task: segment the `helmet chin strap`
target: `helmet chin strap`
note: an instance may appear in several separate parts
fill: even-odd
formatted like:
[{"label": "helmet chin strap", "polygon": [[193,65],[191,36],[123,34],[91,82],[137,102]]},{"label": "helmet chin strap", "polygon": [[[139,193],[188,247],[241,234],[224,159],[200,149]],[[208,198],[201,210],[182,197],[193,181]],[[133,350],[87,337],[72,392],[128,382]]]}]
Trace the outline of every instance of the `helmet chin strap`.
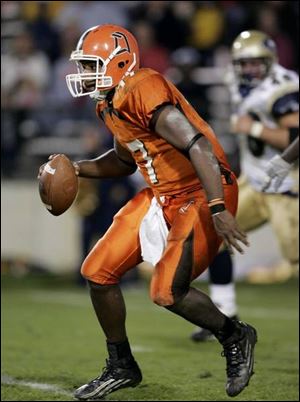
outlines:
[{"label": "helmet chin strap", "polygon": [[105,100],[105,99],[107,95],[107,91],[105,94],[104,92],[106,91],[99,91],[99,90],[94,93],[89,95],[90,98],[96,101],[100,101]]},{"label": "helmet chin strap", "polygon": [[99,90],[88,96],[95,101],[101,101],[105,100],[108,94],[108,93],[112,91],[112,89],[107,89],[109,90]]}]

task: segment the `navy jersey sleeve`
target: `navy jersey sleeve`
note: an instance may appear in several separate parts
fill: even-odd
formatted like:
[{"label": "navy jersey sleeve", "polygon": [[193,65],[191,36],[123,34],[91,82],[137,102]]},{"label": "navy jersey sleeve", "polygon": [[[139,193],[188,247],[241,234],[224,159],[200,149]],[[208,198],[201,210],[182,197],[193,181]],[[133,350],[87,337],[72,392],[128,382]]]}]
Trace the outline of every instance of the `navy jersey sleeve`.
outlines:
[{"label": "navy jersey sleeve", "polygon": [[272,116],[277,119],[285,115],[299,111],[299,91],[287,94],[277,99],[274,103],[271,110]]}]

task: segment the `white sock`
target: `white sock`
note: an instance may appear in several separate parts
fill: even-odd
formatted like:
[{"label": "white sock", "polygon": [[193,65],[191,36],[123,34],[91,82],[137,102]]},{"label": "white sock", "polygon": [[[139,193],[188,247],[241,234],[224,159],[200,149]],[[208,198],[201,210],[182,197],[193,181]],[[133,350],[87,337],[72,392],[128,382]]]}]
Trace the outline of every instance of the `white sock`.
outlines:
[{"label": "white sock", "polygon": [[231,317],[237,314],[236,296],[234,283],[228,283],[230,284],[222,285],[210,284],[209,287],[210,292],[210,296],[215,305],[219,308],[222,313],[229,317]]}]

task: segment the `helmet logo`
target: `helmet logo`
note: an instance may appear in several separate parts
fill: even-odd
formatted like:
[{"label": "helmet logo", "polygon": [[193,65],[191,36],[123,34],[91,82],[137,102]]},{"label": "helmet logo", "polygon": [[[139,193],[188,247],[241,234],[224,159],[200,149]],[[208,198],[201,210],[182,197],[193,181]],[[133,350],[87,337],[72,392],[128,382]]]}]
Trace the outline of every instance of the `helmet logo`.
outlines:
[{"label": "helmet logo", "polygon": [[269,38],[268,38],[264,40],[263,43],[266,48],[272,51],[275,51],[276,47],[276,46],[273,40]]},{"label": "helmet logo", "polygon": [[126,52],[130,53],[130,47],[127,38],[123,33],[119,32],[115,32],[110,35],[114,38],[115,42],[115,50],[119,45],[120,49],[116,54],[120,54]]}]

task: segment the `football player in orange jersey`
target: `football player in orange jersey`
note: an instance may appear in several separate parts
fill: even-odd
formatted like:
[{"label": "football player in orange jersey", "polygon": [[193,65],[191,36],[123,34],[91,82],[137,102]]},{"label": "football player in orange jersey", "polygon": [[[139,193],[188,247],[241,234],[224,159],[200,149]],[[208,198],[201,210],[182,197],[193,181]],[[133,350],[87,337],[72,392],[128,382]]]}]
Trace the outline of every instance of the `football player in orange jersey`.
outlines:
[{"label": "football player in orange jersey", "polygon": [[100,325],[106,337],[109,358],[105,370],[96,378],[76,390],[75,397],[82,400],[101,398],[117,389],[137,386],[142,380],[141,371],[132,354],[125,326],[126,311],[122,294],[118,284],[121,276],[144,260],[151,262],[154,266],[150,289],[150,295],[153,302],[184,318],[194,324],[210,330],[223,346],[227,364],[227,380],[226,391],[229,396],[236,396],[244,389],[253,373],[254,347],[257,340],[256,330],[246,323],[232,320],[221,313],[205,293],[190,286],[191,282],[206,269],[217,253],[222,240],[232,253],[234,249],[243,253],[239,241],[248,246],[246,235],[239,228],[234,217],[237,209],[238,190],[235,176],[231,171],[223,151],[212,129],[194,110],[175,86],[158,73],[150,69],[139,68],[139,54],[137,42],[130,32],[119,26],[105,25],[93,27],[84,32],[70,58],[77,63],[78,73],[66,76],[68,88],[74,97],[90,95],[96,102],[96,111],[114,136],[114,148],[94,159],[73,162],[79,177],[102,178],[125,176],[134,173],[138,167],[149,186],[141,191],[115,215],[112,225],[91,251],[83,263],[81,273],[88,281],[92,303]]}]

